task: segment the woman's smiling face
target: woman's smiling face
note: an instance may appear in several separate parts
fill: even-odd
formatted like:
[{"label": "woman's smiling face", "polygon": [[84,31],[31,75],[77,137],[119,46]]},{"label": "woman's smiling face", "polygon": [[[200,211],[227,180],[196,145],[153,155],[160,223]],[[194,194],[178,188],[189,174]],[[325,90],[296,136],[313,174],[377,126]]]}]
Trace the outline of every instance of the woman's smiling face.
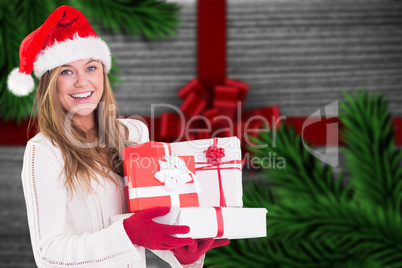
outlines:
[{"label": "woman's smiling face", "polygon": [[63,108],[68,112],[73,113],[73,118],[76,119],[82,118],[91,115],[98,104],[103,94],[104,88],[104,81],[103,66],[100,61],[91,59],[85,59],[81,60],[78,60],[61,66],[60,72],[57,78],[56,87],[57,85],[57,96]]}]

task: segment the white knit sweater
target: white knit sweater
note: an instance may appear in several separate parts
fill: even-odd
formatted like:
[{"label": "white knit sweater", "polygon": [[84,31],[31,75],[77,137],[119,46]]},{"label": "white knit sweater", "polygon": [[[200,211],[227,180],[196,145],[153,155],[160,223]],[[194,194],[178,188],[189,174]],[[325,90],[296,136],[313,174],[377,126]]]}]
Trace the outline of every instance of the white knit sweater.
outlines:
[{"label": "white knit sweater", "polygon": [[[64,186],[65,176],[63,168],[65,164],[60,149],[52,144],[49,138],[40,133],[28,141],[25,152],[22,173],[23,188],[26,202],[29,227],[35,261],[38,267],[102,267],[106,268],[123,267],[146,267],[145,254],[145,248],[132,244],[125,231],[121,221],[111,224],[110,216],[127,213],[123,178],[113,173],[118,179],[119,185],[117,186],[112,182],[97,175],[102,185],[92,182],[91,190],[88,195],[80,191],[76,191],[72,195],[68,187]],[[131,119],[120,119],[129,129],[129,140],[141,143],[149,141],[148,129],[142,122]],[[174,267],[183,267],[170,251],[152,251]],[[204,255],[195,263],[186,267],[202,267]],[[62,173],[59,181],[58,175]]]}]

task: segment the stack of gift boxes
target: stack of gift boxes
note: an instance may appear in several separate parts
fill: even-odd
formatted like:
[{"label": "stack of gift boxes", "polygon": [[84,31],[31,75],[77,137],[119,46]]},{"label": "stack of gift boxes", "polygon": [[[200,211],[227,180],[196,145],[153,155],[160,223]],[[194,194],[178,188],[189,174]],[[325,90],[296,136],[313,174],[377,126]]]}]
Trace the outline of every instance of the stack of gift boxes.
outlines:
[{"label": "stack of gift boxes", "polygon": [[263,208],[242,208],[242,167],[240,141],[237,137],[205,139],[184,142],[166,143],[153,141],[124,148],[123,153],[123,160],[125,175],[128,210],[132,213],[157,206],[171,206],[170,212],[166,215],[153,219],[160,223],[189,226],[191,232],[177,237],[208,238],[227,238],[231,239],[261,237],[266,236],[266,216],[267,210]]}]

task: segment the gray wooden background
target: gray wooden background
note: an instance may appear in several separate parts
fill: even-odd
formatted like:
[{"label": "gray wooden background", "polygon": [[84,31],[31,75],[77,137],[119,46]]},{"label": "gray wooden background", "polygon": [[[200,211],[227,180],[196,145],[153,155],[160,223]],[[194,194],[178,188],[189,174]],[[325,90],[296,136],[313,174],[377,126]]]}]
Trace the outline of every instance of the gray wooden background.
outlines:
[{"label": "gray wooden background", "polygon": [[[281,114],[287,116],[307,116],[342,97],[342,92],[365,88],[374,92],[383,92],[389,101],[389,108],[394,116],[402,116],[402,9],[402,1],[380,0],[302,0],[228,0],[228,57],[228,76],[249,83],[250,89],[245,104],[245,109],[274,105],[279,105]],[[179,106],[181,102],[176,93],[179,88],[196,75],[196,14],[195,1],[182,1],[183,8],[181,16],[183,21],[177,36],[161,42],[145,42],[138,38],[103,33],[99,33],[109,44],[121,70],[122,83],[116,86],[115,94],[122,115],[151,115],[151,104],[164,103]],[[28,232],[25,207],[20,178],[24,146],[2,146],[0,152],[0,267],[35,267]],[[167,267],[163,263],[149,255],[148,267]],[[251,178],[251,172],[244,171],[244,182]],[[331,152],[327,157],[329,162],[338,156]],[[163,110],[157,110],[157,116]]]}]

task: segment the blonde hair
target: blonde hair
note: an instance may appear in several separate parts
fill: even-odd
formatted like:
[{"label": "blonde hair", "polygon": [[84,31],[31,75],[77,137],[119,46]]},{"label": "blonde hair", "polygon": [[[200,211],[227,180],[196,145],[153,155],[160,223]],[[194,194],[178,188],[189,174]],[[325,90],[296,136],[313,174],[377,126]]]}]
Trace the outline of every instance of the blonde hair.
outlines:
[{"label": "blonde hair", "polygon": [[[36,95],[39,131],[49,137],[53,144],[57,144],[61,150],[65,162],[64,171],[66,178],[65,184],[74,192],[79,186],[87,192],[91,189],[91,178],[99,183],[96,173],[105,178],[107,178],[117,184],[116,177],[111,175],[110,171],[122,176],[124,175],[121,153],[123,147],[129,146],[135,143],[128,140],[128,128],[116,118],[117,108],[116,101],[113,94],[105,68],[103,66],[104,82],[104,91],[102,96],[98,105],[94,110],[95,128],[91,130],[91,133],[99,137],[99,146],[78,146],[77,142],[88,145],[88,139],[84,131],[75,125],[73,121],[69,125],[64,123],[69,113],[62,106],[56,94],[56,83],[61,67],[58,67],[45,73],[40,79]],[[74,142],[69,139],[69,135],[73,136]],[[109,107],[116,107],[115,109],[109,109]],[[102,124],[108,119],[108,123]],[[124,134],[120,131],[124,129]]]}]

